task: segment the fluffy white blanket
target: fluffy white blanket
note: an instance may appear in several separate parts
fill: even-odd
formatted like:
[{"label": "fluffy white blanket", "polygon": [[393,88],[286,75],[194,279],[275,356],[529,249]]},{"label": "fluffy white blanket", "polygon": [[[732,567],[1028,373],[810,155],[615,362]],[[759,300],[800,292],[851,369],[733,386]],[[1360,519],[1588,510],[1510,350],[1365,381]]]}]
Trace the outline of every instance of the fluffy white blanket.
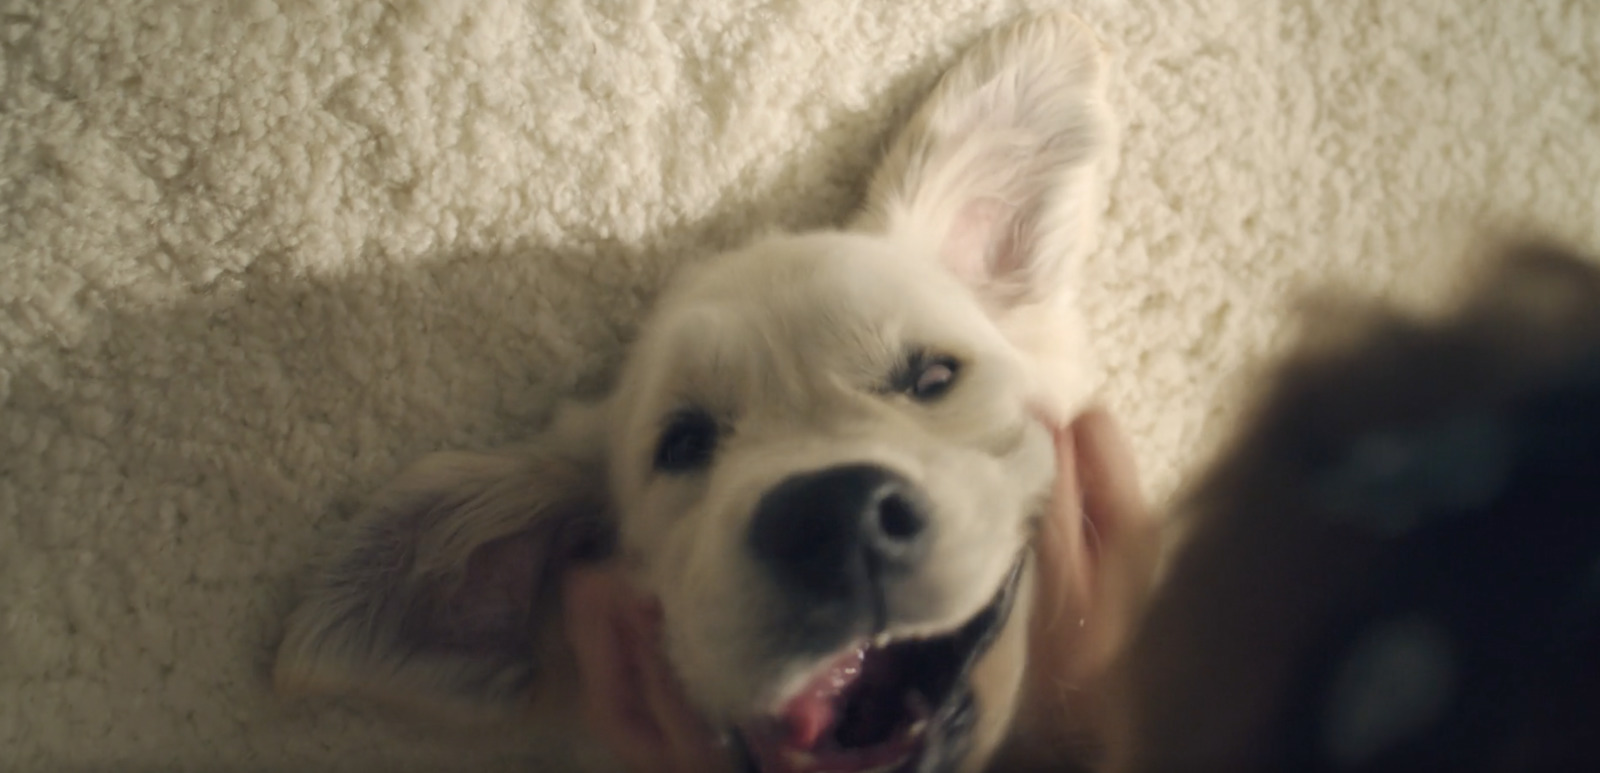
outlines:
[{"label": "fluffy white blanket", "polygon": [[[409,459],[434,448],[502,443],[534,429],[560,393],[602,386],[641,310],[671,268],[759,229],[833,222],[849,208],[887,131],[959,46],[1033,0],[228,0],[9,0],[0,4],[0,689],[0,767],[9,770],[540,770],[523,753],[532,737],[460,740],[379,717],[362,706],[283,704],[266,691],[267,664],[305,559],[362,497]],[[1457,257],[1489,226],[1535,224],[1593,246],[1600,242],[1600,3],[1082,0],[1075,5],[1117,51],[1112,101],[1126,125],[1105,225],[1083,292],[1111,375],[1105,398],[1126,418],[1156,496],[1172,491],[1236,411],[1243,367],[1277,345],[1291,289],[1325,281],[1428,301],[1454,287],[1472,262]]]}]

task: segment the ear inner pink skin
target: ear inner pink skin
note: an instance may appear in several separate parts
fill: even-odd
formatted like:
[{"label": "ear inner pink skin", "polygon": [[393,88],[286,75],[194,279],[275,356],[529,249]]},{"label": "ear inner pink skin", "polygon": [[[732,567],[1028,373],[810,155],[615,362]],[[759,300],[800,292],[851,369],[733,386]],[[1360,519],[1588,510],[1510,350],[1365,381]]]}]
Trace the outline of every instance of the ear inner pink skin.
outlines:
[{"label": "ear inner pink skin", "polygon": [[[535,537],[524,533],[501,539],[478,548],[469,559],[461,583],[443,600],[445,621],[430,632],[436,646],[441,644],[465,649],[502,644],[495,638],[504,638],[506,632],[519,632],[525,629],[532,614],[533,597],[526,589],[536,587],[541,566],[534,557],[538,552]],[[532,646],[530,641],[518,641],[515,646]]]},{"label": "ear inner pink skin", "polygon": [[1015,234],[998,235],[993,233],[1000,224],[1008,223],[1015,208],[993,198],[986,198],[971,202],[962,208],[948,233],[942,256],[944,263],[962,279],[973,286],[983,286],[1006,272],[1017,268],[1017,258],[1013,255]]}]

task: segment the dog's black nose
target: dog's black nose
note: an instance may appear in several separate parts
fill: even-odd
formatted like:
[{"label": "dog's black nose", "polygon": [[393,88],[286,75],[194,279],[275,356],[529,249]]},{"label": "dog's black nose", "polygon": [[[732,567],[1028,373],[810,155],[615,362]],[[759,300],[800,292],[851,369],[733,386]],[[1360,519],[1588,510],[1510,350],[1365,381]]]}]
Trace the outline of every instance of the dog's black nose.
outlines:
[{"label": "dog's black nose", "polygon": [[847,601],[878,593],[877,584],[913,569],[925,554],[931,535],[929,509],[921,490],[904,477],[880,466],[860,464],[839,466],[789,477],[767,492],[758,503],[749,535],[754,554],[783,584],[818,601]]}]

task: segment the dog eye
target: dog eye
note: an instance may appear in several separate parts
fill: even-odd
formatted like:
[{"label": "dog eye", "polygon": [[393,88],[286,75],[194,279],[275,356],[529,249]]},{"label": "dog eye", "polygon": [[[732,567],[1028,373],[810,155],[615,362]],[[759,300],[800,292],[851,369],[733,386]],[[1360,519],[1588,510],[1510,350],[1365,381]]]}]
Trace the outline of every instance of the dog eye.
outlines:
[{"label": "dog eye", "polygon": [[705,467],[710,461],[716,449],[719,431],[717,424],[711,416],[700,410],[687,410],[675,414],[669,421],[658,442],[654,459],[655,470],[667,473],[686,473]]},{"label": "dog eye", "polygon": [[908,384],[905,391],[913,399],[924,402],[939,399],[953,387],[961,365],[953,358],[946,356],[920,356],[913,359],[909,372]]}]

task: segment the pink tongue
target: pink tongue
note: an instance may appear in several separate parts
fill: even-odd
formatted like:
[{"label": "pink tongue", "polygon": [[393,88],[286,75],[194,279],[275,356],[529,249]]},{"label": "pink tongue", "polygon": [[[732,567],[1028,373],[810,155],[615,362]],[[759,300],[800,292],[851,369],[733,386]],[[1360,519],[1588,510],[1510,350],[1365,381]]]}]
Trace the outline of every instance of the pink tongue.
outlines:
[{"label": "pink tongue", "polygon": [[782,713],[788,732],[788,744],[794,748],[806,750],[814,749],[823,737],[835,724],[837,717],[836,707],[838,697],[860,677],[867,648],[863,645],[852,648],[839,656],[797,695],[785,705]]},{"label": "pink tongue", "polygon": [[801,749],[814,749],[824,733],[833,725],[835,712],[830,701],[813,697],[809,695],[803,695],[790,704],[786,713],[786,719],[789,732],[788,742],[791,746]]}]

